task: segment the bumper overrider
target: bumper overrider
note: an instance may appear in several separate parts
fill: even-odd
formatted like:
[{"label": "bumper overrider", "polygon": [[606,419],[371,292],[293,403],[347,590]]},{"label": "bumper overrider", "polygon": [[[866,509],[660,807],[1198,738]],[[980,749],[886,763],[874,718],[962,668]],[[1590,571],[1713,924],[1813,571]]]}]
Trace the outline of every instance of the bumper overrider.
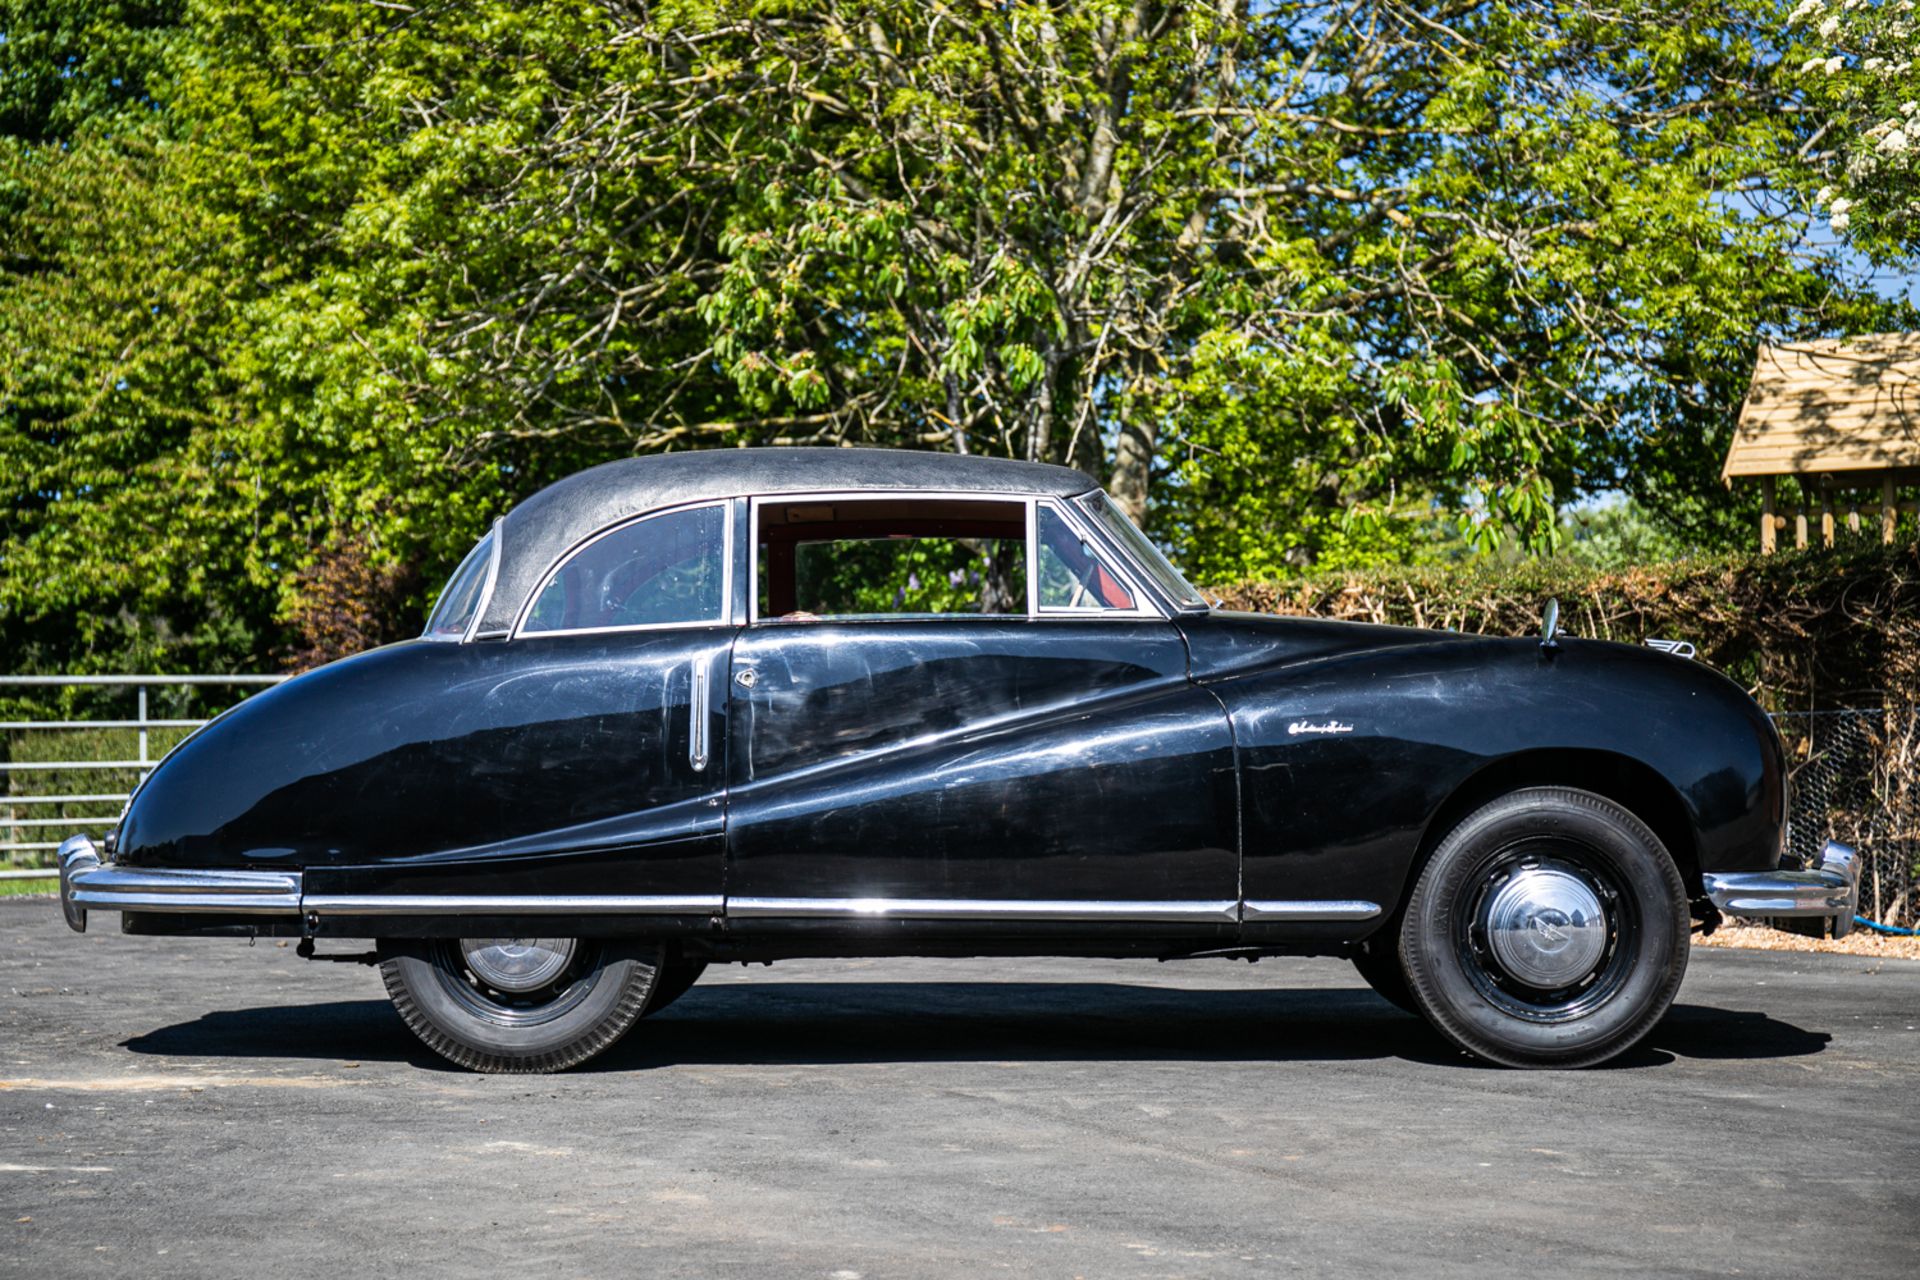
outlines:
[{"label": "bumper overrider", "polygon": [[74,931],[86,931],[88,909],[234,915],[299,916],[302,904],[302,875],[297,872],[228,871],[122,867],[103,863],[92,840],[81,834],[64,840],[58,851],[61,902],[66,921]]},{"label": "bumper overrider", "polygon": [[1851,929],[1858,909],[1860,864],[1853,848],[1832,840],[1825,843],[1817,867],[1796,871],[1708,873],[1702,876],[1709,900],[1725,915],[1752,918],[1829,918],[1832,922],[1831,933],[1834,938],[1844,937]]}]

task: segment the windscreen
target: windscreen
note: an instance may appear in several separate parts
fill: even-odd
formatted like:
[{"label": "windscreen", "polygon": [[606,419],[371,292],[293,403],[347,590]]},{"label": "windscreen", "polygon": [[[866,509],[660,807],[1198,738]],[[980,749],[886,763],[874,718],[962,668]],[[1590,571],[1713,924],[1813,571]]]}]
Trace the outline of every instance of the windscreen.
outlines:
[{"label": "windscreen", "polygon": [[1109,535],[1123,546],[1132,557],[1181,608],[1206,608],[1206,601],[1141,530],[1114,506],[1104,493],[1092,493],[1078,500],[1082,509],[1091,515]]},{"label": "windscreen", "polygon": [[481,605],[492,562],[495,533],[490,531],[475,546],[462,561],[441,593],[428,621],[424,636],[429,639],[462,640]]}]

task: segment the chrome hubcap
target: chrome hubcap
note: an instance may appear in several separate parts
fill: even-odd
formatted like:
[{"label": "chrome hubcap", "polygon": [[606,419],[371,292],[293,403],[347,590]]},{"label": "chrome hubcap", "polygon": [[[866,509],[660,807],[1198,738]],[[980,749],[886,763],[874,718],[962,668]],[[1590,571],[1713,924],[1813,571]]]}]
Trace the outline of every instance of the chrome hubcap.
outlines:
[{"label": "chrome hubcap", "polygon": [[1573,986],[1595,972],[1606,953],[1609,934],[1605,910],[1598,894],[1584,879],[1563,870],[1529,866],[1517,872],[1490,897],[1485,908],[1484,925],[1487,943],[1501,969],[1520,982],[1539,990],[1556,990]]},{"label": "chrome hubcap", "polygon": [[466,965],[481,983],[498,991],[520,993],[540,990],[551,985],[566,972],[573,959],[576,940],[566,938],[546,939],[514,939],[461,939],[459,944]]}]

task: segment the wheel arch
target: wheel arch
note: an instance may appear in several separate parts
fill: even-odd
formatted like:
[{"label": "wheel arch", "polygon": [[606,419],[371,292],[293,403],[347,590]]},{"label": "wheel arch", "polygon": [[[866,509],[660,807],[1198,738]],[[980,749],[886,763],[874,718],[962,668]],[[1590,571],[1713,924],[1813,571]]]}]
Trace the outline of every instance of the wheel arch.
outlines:
[{"label": "wheel arch", "polygon": [[1600,795],[1620,805],[1641,820],[1658,837],[1674,861],[1691,897],[1703,893],[1699,841],[1690,813],[1673,784],[1649,765],[1619,753],[1587,748],[1546,748],[1517,752],[1486,765],[1457,786],[1430,817],[1394,904],[1394,914],[1398,913],[1428,860],[1445,836],[1473,812],[1501,796],[1532,786],[1570,787]]}]

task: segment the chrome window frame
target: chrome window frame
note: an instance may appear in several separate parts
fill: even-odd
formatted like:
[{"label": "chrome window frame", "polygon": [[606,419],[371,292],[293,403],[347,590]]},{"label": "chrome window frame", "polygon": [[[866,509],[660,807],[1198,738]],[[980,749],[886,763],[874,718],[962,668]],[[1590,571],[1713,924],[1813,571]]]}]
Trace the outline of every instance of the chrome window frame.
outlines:
[{"label": "chrome window frame", "polygon": [[458,635],[436,635],[432,628],[433,621],[446,597],[446,585],[434,601],[422,630],[417,639],[433,643],[465,643],[472,639],[493,591],[501,558],[501,526],[504,518],[497,518],[482,537],[461,559],[447,585],[452,584],[480,544],[490,539],[486,572],[482,580],[473,612]]},{"label": "chrome window frame", "polygon": [[[1167,616],[1153,605],[1154,596],[1141,588],[1139,568],[1128,557],[1118,554],[1109,540],[1088,536],[1088,521],[1074,518],[1076,514],[1062,499],[1038,498],[1032,504],[1029,535],[1030,555],[1029,589],[1030,615],[1037,618],[1067,618],[1081,620],[1100,618],[1144,618],[1163,619]],[[1040,506],[1048,507],[1095,552],[1101,563],[1128,591],[1134,602],[1131,608],[1044,606],[1038,601],[1040,547],[1037,524]]]},{"label": "chrome window frame", "polygon": [[[745,572],[747,588],[747,626],[778,625],[861,624],[879,622],[910,623],[992,618],[1034,621],[1085,621],[1097,619],[1166,621],[1170,616],[1157,592],[1142,591],[1139,571],[1127,554],[1077,516],[1069,500],[1002,491],[880,490],[795,491],[750,495]],[[760,617],[759,611],[758,566],[760,514],[762,503],[892,501],[907,500],[1017,504],[1023,507],[1027,560],[1026,614],[869,614],[823,617],[817,624]],[[1038,607],[1037,544],[1037,508],[1040,503],[1049,503],[1082,538],[1107,552],[1103,559],[1130,590],[1137,604],[1133,609],[1072,610]]]},{"label": "chrome window frame", "polygon": [[[507,635],[513,640],[603,634],[616,634],[737,625],[733,615],[734,534],[731,498],[701,500],[647,511],[613,522],[573,544],[551,562],[528,595]],[[571,560],[602,540],[649,520],[710,507],[721,513],[723,571],[720,612],[715,618],[666,622],[526,631],[525,626],[542,595]]]},{"label": "chrome window frame", "polygon": [[[1080,511],[1080,505],[1088,499],[1097,496],[1113,506],[1111,496],[1096,488],[1063,500],[1079,518],[1076,527],[1091,528],[1097,536],[1097,541],[1111,549],[1121,560],[1132,568],[1137,579],[1149,583],[1152,595],[1160,604],[1169,618],[1204,614],[1211,611],[1205,593],[1188,581],[1184,573],[1167,558],[1168,567],[1198,596],[1197,602],[1186,602],[1176,598],[1159,582],[1157,575],[1140,563],[1129,548],[1106,530],[1098,521]],[[1151,544],[1150,536],[1135,526],[1136,532]],[[1115,505],[1115,512],[1124,520],[1129,519]]]},{"label": "chrome window frame", "polygon": [[489,529],[489,534],[493,539],[487,572],[474,614],[460,639],[460,643],[469,643],[477,637],[480,621],[485,616],[496,587],[502,555],[504,517],[497,517]]}]

